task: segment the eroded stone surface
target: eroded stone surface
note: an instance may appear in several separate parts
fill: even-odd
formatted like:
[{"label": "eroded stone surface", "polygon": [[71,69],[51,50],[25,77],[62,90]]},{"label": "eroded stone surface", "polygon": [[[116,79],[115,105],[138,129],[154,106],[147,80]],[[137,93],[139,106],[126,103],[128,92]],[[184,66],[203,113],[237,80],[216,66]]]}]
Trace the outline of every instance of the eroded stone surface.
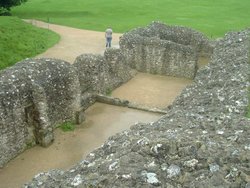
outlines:
[{"label": "eroded stone surface", "polygon": [[47,146],[52,143],[54,139],[53,130],[55,127],[65,121],[72,121],[78,123],[84,122],[84,110],[86,109],[96,101],[95,94],[111,92],[116,87],[132,78],[135,73],[123,60],[123,56],[119,49],[106,49],[104,56],[99,55],[87,54],[78,57],[73,65],[60,60],[44,58],[38,59],[29,59],[18,63],[12,67],[0,72],[0,136],[0,166],[2,166],[27,148],[37,144]]},{"label": "eroded stone surface", "polygon": [[168,110],[167,114],[157,121],[149,124],[139,124],[132,126],[131,130],[122,132],[111,137],[99,148],[94,151],[85,159],[68,171],[52,171],[40,175],[27,184],[26,187],[74,187],[76,181],[78,187],[192,187],[248,187],[250,179],[249,174],[249,137],[250,133],[249,129],[250,121],[244,117],[247,109],[248,99],[249,75],[249,30],[240,32],[229,33],[221,40],[217,42],[210,64],[199,71],[195,79],[195,83],[185,89]]},{"label": "eroded stone surface", "polygon": [[81,89],[82,93],[99,93],[106,94],[111,92],[115,88],[126,82],[133,77],[135,73],[124,60],[124,57],[120,50],[111,48],[105,50],[104,56],[100,55],[88,54],[84,54],[77,57],[73,65],[78,71],[78,75],[80,82]]},{"label": "eroded stone surface", "polygon": [[125,57],[126,62],[133,68],[141,72],[145,72],[149,73],[189,78],[193,79],[196,73],[198,57],[203,56],[210,56],[213,48],[211,42],[203,34],[191,29],[186,27],[174,26],[169,26],[159,22],[153,22],[153,23],[144,28],[137,28],[130,31],[122,36],[120,42],[120,47]]},{"label": "eroded stone surface", "polygon": [[21,152],[26,148],[37,143],[43,146],[49,145],[54,140],[53,129],[57,124],[66,120],[74,119],[75,111],[79,110],[80,104],[80,98],[79,81],[75,69],[68,63],[61,60],[51,59],[28,59],[0,72],[0,140],[0,166],[1,166]]}]

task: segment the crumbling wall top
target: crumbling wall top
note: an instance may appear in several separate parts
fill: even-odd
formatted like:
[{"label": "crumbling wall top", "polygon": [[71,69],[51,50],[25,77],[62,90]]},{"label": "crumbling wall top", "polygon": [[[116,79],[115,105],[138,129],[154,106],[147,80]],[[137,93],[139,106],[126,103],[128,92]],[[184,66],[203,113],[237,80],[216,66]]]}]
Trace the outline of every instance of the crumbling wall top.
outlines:
[{"label": "crumbling wall top", "polygon": [[211,53],[213,47],[208,37],[207,37],[202,33],[193,29],[187,27],[181,26],[166,25],[166,24],[159,22],[153,22],[146,27],[142,27],[136,28],[124,34],[121,39],[120,43],[121,47],[125,43],[135,44],[144,39],[149,38],[152,40],[156,40],[161,41],[162,44],[165,41],[170,41],[178,44],[185,45],[189,45],[196,48],[198,52],[210,50],[206,53]]}]

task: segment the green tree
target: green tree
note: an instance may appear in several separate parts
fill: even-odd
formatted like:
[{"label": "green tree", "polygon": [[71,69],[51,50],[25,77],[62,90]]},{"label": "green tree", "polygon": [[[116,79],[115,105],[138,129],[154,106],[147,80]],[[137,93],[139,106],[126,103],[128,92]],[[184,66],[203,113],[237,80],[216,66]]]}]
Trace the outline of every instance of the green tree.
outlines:
[{"label": "green tree", "polygon": [[12,7],[17,6],[22,4],[23,3],[27,1],[28,0],[0,0],[0,15],[9,15],[10,13],[11,6]]}]

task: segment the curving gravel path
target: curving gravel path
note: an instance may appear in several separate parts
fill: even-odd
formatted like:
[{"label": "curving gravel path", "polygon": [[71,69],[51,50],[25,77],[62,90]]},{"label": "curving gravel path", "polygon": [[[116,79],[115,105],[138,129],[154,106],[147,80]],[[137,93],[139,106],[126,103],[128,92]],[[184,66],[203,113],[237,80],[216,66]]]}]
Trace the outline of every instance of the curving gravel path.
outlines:
[{"label": "curving gravel path", "polygon": [[[101,32],[86,30],[79,29],[53,24],[49,24],[41,21],[33,20],[24,20],[27,22],[39,27],[49,29],[57,33],[61,36],[61,40],[56,45],[49,49],[45,52],[36,57],[46,57],[62,59],[67,61],[73,63],[76,57],[84,53],[104,54],[105,48],[105,33]],[[119,47],[119,37],[123,34],[113,33],[112,47]]]}]

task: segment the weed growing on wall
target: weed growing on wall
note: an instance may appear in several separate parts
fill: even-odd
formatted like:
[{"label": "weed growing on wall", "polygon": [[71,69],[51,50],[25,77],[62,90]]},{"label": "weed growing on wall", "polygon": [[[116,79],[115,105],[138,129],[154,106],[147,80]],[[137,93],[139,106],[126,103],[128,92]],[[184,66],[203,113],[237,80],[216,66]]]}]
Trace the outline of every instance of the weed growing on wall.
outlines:
[{"label": "weed growing on wall", "polygon": [[60,125],[58,126],[60,127],[62,131],[67,132],[67,131],[71,131],[75,130],[75,124],[71,122],[65,122]]},{"label": "weed growing on wall", "polygon": [[107,96],[111,96],[112,92],[113,91],[109,88],[105,90],[107,91],[105,92]]}]

